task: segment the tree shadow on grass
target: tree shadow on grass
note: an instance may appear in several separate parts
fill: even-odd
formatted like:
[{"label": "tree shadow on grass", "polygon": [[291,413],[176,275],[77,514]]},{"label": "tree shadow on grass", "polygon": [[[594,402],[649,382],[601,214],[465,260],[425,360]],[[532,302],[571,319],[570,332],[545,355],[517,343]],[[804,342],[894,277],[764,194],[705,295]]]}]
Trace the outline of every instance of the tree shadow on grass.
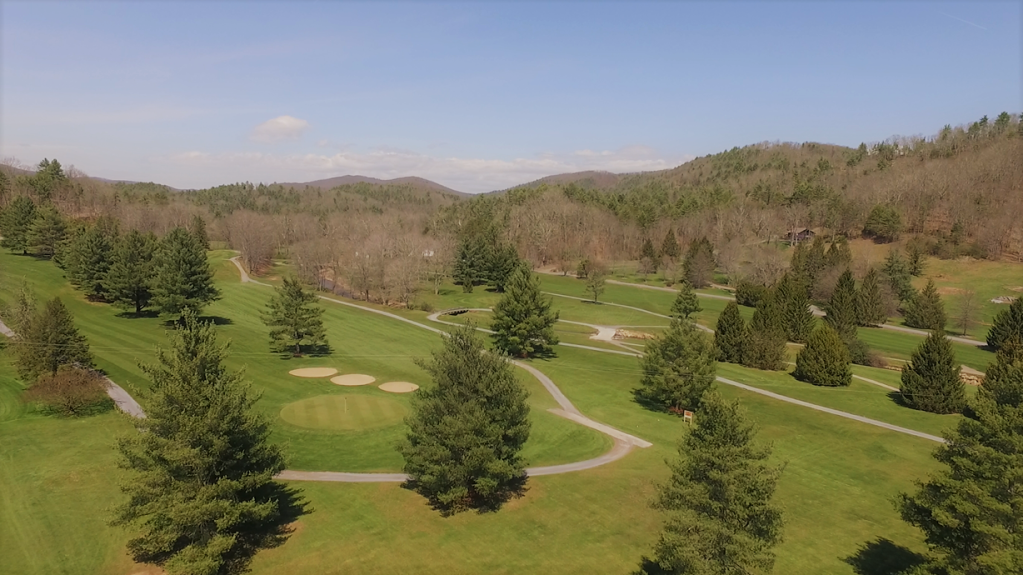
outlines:
[{"label": "tree shadow on grass", "polygon": [[444,517],[451,517],[461,512],[474,511],[478,514],[492,513],[499,511],[501,507],[513,499],[522,498],[528,490],[528,477],[524,472],[522,475],[506,483],[500,491],[492,496],[486,498],[469,496],[462,500],[450,503],[442,502],[433,494],[425,493],[420,484],[413,479],[409,479],[401,484],[402,488],[414,491],[426,498],[431,508],[439,513]]},{"label": "tree shadow on grass", "polygon": [[907,548],[897,544],[886,538],[879,538],[873,541],[863,544],[855,554],[843,560],[852,567],[856,575],[898,575],[911,573],[915,568],[926,563],[926,557]]},{"label": "tree shadow on grass", "polygon": [[[198,316],[197,321],[201,323],[212,323],[216,326],[232,325],[234,320],[220,316]],[[163,322],[164,327],[175,328],[184,324],[180,317],[169,319]]]},{"label": "tree shadow on grass", "polygon": [[299,489],[280,482],[273,482],[267,486],[267,492],[260,494],[260,499],[277,500],[279,512],[277,516],[268,521],[245,526],[237,535],[237,544],[230,555],[226,557],[225,568],[221,572],[234,575],[247,572],[249,563],[260,550],[279,547],[287,541],[295,530],[294,522],[313,511]]},{"label": "tree shadow on grass", "polygon": [[133,311],[123,311],[117,314],[115,317],[127,319],[144,319],[142,318],[150,319],[159,317],[159,312],[155,310],[143,310],[137,313]]}]

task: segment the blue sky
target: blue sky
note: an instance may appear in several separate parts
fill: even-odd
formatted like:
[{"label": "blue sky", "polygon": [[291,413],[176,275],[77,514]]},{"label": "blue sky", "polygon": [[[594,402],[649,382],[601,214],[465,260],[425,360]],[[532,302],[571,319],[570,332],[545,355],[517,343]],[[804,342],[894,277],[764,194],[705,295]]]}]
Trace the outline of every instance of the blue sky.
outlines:
[{"label": "blue sky", "polygon": [[555,173],[593,169],[621,172],[669,168],[691,158],[765,140],[816,141],[854,146],[896,135],[932,135],[945,123],[960,124],[1003,111],[1022,112],[1021,2],[564,2],[476,3],[236,2],[7,2],[2,3],[0,155],[29,165],[53,157],[98,177],[160,182],[187,189],[237,181],[303,181],[351,173],[386,178],[416,174],[469,193],[498,189]]}]

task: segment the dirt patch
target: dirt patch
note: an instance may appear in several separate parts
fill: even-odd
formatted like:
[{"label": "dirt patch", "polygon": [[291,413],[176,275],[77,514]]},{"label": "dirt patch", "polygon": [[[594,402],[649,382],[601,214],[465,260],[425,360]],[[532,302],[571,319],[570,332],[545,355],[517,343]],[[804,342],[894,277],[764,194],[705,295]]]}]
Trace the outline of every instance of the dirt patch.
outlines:
[{"label": "dirt patch", "polygon": [[420,387],[414,383],[404,382],[387,382],[377,387],[384,391],[392,393],[408,393],[416,391]]},{"label": "dirt patch", "polygon": [[626,339],[638,339],[643,340],[654,339],[657,337],[650,333],[634,331],[625,329],[617,329],[613,338],[617,340]]},{"label": "dirt patch", "polygon": [[302,368],[289,371],[290,375],[303,378],[321,378],[333,376],[338,373],[338,369],[330,368],[317,367],[315,368]]},{"label": "dirt patch", "polygon": [[374,377],[363,374],[346,374],[334,377],[330,380],[332,383],[343,386],[358,386],[367,385],[377,380]]},{"label": "dirt patch", "polygon": [[974,386],[977,387],[983,385],[983,377],[963,372],[960,372],[960,378],[963,384]]},{"label": "dirt patch", "polygon": [[1007,288],[1011,291],[1019,292],[1023,292],[1023,286],[1015,286],[1013,287],[1012,287]]},{"label": "dirt patch", "polygon": [[942,287],[937,289],[937,293],[944,295],[956,295],[961,294],[966,292],[966,290],[960,288],[948,287]]}]

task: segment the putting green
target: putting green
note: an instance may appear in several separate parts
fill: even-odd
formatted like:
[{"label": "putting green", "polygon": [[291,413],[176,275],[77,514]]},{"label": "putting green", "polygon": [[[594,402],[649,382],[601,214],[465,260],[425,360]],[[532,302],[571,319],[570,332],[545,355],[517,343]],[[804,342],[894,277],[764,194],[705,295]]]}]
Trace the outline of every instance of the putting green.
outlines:
[{"label": "putting green", "polygon": [[281,410],[280,415],[283,420],[294,425],[306,428],[339,431],[373,429],[400,424],[407,413],[406,407],[399,402],[385,397],[377,397],[365,395],[321,395],[288,404]]}]

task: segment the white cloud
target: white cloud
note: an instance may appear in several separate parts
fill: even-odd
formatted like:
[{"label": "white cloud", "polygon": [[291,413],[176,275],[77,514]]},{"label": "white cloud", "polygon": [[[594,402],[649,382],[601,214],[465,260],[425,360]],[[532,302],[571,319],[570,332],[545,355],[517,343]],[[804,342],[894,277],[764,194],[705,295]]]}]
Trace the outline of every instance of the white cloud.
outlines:
[{"label": "white cloud", "polygon": [[309,153],[284,155],[255,152],[208,154],[196,151],[186,152],[165,158],[173,164],[188,167],[187,173],[204,181],[184,183],[184,187],[198,187],[230,181],[308,181],[343,175],[360,175],[385,179],[416,175],[461,191],[475,193],[503,189],[555,174],[593,170],[621,173],[669,169],[689,160],[692,156],[666,157],[646,146],[634,146],[615,150],[594,151],[583,150],[565,154],[550,153],[510,160],[433,156],[396,148],[381,148],[365,152],[342,151],[331,155]]},{"label": "white cloud", "polygon": [[283,115],[260,124],[253,129],[250,135],[250,140],[262,143],[270,143],[291,140],[297,140],[309,126],[308,121],[285,115]]}]

